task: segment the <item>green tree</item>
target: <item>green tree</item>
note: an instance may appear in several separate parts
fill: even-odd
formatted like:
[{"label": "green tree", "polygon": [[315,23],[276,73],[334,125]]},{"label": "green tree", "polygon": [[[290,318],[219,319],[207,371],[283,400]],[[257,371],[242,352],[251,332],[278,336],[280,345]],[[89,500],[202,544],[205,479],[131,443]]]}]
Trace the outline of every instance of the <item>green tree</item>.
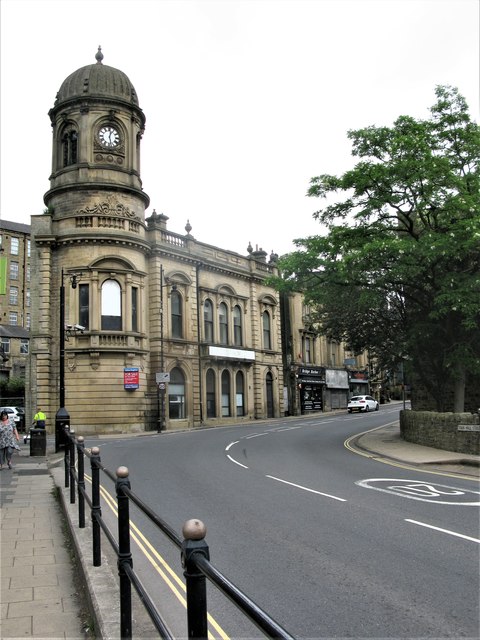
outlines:
[{"label": "green tree", "polygon": [[436,87],[437,102],[431,109],[431,117],[424,121],[401,115],[391,128],[372,126],[347,133],[353,145],[352,154],[359,162],[342,176],[321,175],[312,179],[307,195],[333,201],[313,215],[326,229],[326,234],[295,240],[298,250],[281,258],[279,264],[283,278],[276,283],[280,289],[294,288],[304,291],[307,302],[318,309],[317,326],[321,332],[337,340],[344,340],[355,353],[367,350],[384,366],[393,366],[406,357],[412,368],[436,400],[438,410],[444,410],[445,386],[453,384],[455,389],[454,411],[463,411],[466,376],[480,374],[480,169],[480,129],[470,118],[465,99],[451,86]]}]

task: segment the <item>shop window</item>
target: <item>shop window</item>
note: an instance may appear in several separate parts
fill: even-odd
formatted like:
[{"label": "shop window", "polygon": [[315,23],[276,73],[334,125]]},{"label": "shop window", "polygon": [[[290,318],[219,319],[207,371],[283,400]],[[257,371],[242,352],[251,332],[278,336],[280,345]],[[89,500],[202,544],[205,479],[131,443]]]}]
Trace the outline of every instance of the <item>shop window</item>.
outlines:
[{"label": "shop window", "polygon": [[213,305],[210,299],[206,299],[204,305],[204,337],[205,341],[209,343],[213,343]]},{"label": "shop window", "polygon": [[178,368],[174,368],[170,374],[170,382],[168,386],[168,393],[169,415],[170,420],[184,419],[186,415],[185,398],[185,379],[182,371]]},{"label": "shop window", "polygon": [[121,301],[121,291],[119,283],[114,280],[106,280],[102,286],[101,293],[102,297],[101,302],[101,329],[103,330],[122,331]]},{"label": "shop window", "polygon": [[171,292],[171,313],[172,335],[173,338],[183,338],[183,325],[182,302],[182,297],[180,293],[176,290]]},{"label": "shop window", "polygon": [[235,391],[236,395],[236,416],[244,416],[245,412],[244,405],[245,407],[244,398],[244,376],[242,372],[238,371],[236,375],[236,381],[235,385],[236,387]]},{"label": "shop window", "polygon": [[228,417],[231,415],[230,410],[230,375],[229,371],[225,370],[222,372],[221,383],[221,388],[222,392],[221,397],[222,404],[221,408],[222,414],[221,412],[222,417]]},{"label": "shop window", "polygon": [[228,344],[228,311],[227,306],[224,302],[219,305],[219,330],[220,334],[219,338],[220,338],[219,342],[224,345]]},{"label": "shop window", "polygon": [[272,350],[271,332],[271,328],[270,315],[268,311],[264,311],[262,316],[263,330],[263,343],[264,349]]},{"label": "shop window", "polygon": [[207,418],[212,418],[216,417],[216,379],[214,371],[212,369],[208,369],[206,376],[206,392],[207,414]]},{"label": "shop window", "polygon": [[234,346],[243,346],[243,340],[242,333],[243,335],[242,320],[242,313],[240,308],[238,305],[234,307],[233,314],[234,341]]}]

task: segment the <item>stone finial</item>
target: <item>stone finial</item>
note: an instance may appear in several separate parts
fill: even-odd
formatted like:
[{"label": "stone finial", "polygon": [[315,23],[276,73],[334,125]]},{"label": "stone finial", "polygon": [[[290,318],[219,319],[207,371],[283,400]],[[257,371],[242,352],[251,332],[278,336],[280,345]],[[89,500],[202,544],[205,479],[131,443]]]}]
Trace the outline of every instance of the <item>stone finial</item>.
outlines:
[{"label": "stone finial", "polygon": [[187,231],[187,235],[190,235],[190,233],[192,229],[192,227],[188,219],[185,228],[186,233]]},{"label": "stone finial", "polygon": [[250,255],[253,251],[253,248],[251,243],[250,240],[247,248],[247,251]]},{"label": "stone finial", "polygon": [[104,57],[104,56],[101,50],[101,46],[99,44],[98,49],[98,50],[95,56],[96,60],[97,60],[97,64],[103,64],[102,61]]}]

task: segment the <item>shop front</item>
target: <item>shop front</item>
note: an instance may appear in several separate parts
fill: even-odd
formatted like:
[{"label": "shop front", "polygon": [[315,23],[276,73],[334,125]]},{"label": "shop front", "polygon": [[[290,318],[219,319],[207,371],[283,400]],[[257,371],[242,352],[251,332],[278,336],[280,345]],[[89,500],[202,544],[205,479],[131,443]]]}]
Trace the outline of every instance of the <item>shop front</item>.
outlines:
[{"label": "shop front", "polygon": [[351,396],[358,395],[367,395],[370,393],[369,388],[369,379],[368,370],[349,370],[349,378],[350,394]]},{"label": "shop front", "polygon": [[332,410],[347,408],[349,389],[349,382],[347,369],[326,369],[325,374],[326,385],[325,392],[325,410]]},{"label": "shop front", "polygon": [[323,411],[323,398],[325,383],[325,369],[323,368],[302,366],[297,369],[296,379],[299,396],[299,402],[301,415],[310,413]]}]

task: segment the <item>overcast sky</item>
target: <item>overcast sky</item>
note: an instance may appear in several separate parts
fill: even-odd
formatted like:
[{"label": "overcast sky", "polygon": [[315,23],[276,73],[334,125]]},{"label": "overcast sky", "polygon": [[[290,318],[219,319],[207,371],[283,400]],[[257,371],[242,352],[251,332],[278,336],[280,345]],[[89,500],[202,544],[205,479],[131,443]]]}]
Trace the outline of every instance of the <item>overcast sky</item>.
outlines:
[{"label": "overcast sky", "polygon": [[281,254],[293,250],[292,239],[320,233],[321,229],[311,216],[321,202],[305,196],[311,177],[324,173],[341,174],[354,164],[346,131],[370,125],[390,126],[400,114],[426,119],[435,100],[435,85],[453,84],[467,100],[473,120],[479,121],[479,0],[149,0],[1,0],[1,218],[30,224],[30,215],[42,213],[51,169],[51,130],[48,112],[64,79],[76,69],[94,63],[98,45],[102,46],[105,64],[123,70],[133,83],[147,122],[142,144],[142,186],[152,201],[146,215],[155,210],[168,216],[168,229],[182,234],[188,219],[196,239],[246,255],[248,243]]}]

